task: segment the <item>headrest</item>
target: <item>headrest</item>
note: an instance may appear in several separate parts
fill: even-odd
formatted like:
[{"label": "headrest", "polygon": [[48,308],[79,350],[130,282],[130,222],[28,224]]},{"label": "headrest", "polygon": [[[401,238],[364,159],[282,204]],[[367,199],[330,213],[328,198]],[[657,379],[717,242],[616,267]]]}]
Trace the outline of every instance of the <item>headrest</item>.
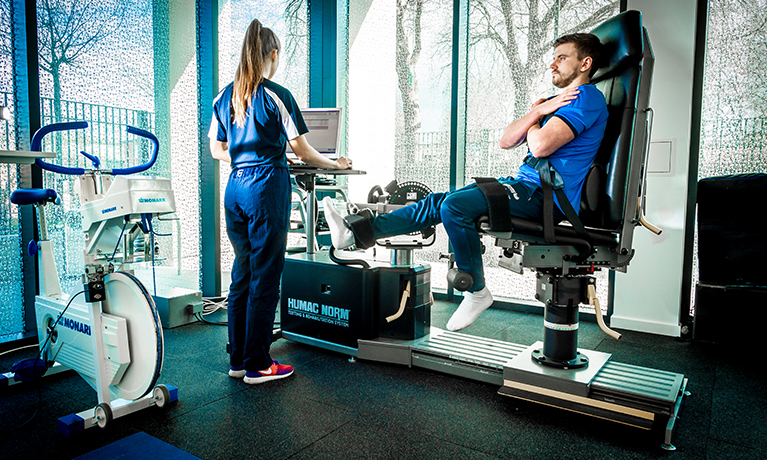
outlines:
[{"label": "headrest", "polygon": [[609,19],[591,31],[595,35],[599,38],[603,46],[602,61],[604,65],[597,70],[590,82],[595,83],[622,71],[626,68],[635,65],[642,59],[644,52],[644,38],[641,12],[633,10],[628,10]]}]

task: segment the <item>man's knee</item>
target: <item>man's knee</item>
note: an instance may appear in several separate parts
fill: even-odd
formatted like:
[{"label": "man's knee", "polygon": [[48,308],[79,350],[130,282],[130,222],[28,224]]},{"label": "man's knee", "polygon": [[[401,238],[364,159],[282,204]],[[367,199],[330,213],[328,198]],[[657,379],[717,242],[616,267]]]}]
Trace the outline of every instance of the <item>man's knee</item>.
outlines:
[{"label": "man's knee", "polygon": [[460,219],[472,220],[477,217],[487,212],[487,207],[482,193],[478,190],[465,190],[458,193],[452,193],[447,195],[444,199],[440,207],[440,213],[443,219],[448,218],[453,220]]}]

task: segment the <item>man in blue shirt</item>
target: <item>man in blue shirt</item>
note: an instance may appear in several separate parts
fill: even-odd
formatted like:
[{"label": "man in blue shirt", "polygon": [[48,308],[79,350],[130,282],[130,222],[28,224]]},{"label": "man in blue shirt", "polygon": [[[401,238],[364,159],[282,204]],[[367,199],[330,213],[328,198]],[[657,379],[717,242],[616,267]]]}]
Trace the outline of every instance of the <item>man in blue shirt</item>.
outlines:
[{"label": "man in blue shirt", "polygon": [[[603,137],[608,114],[604,96],[589,80],[599,65],[601,45],[598,38],[591,34],[570,34],[555,40],[554,60],[550,66],[552,70],[552,83],[563,91],[555,97],[538,99],[527,114],[509,125],[504,131],[500,141],[500,148],[509,149],[526,142],[529,149],[528,156],[548,159],[563,178],[565,195],[576,211],[580,208],[581,187]],[[370,233],[376,238],[414,232],[439,223],[443,224],[454,248],[455,260],[459,270],[469,273],[473,279],[473,285],[464,295],[464,299],[447,324],[447,330],[456,331],[471,325],[481,313],[492,304],[493,298],[484,281],[480,237],[476,229],[476,219],[489,213],[485,195],[475,183],[451,192],[431,194],[417,203],[387,214],[380,215],[370,220]],[[516,178],[510,176],[498,180],[506,188],[509,199],[509,211],[512,216],[542,221],[543,196],[538,171],[524,163],[518,171]],[[347,226],[345,221],[326,203],[324,207],[334,246],[339,249],[363,242]],[[554,221],[562,220],[564,215],[560,203],[556,204]]]}]

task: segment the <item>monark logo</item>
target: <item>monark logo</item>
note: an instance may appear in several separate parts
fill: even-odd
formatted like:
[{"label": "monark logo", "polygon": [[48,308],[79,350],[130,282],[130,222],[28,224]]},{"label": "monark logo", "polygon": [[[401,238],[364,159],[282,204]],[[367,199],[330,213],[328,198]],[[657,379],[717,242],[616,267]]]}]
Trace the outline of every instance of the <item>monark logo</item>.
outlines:
[{"label": "monark logo", "polygon": [[89,336],[91,335],[91,325],[84,324],[66,317],[63,317],[60,322],[60,325],[71,330],[85,334]]},{"label": "monark logo", "polygon": [[349,327],[350,310],[312,302],[300,299],[288,298],[288,314],[290,315],[327,323],[343,327]]},{"label": "monark logo", "polygon": [[139,203],[162,203],[166,201],[166,198],[139,198]]}]

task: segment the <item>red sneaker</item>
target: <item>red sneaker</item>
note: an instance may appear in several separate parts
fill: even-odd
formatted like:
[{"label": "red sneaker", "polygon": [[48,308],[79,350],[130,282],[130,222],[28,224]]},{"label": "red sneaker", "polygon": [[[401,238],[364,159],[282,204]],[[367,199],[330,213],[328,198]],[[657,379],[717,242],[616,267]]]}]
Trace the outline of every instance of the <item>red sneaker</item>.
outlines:
[{"label": "red sneaker", "polygon": [[248,384],[258,384],[269,381],[288,377],[293,374],[293,366],[280,364],[275,361],[272,364],[267,370],[261,371],[247,371],[243,381]]}]

